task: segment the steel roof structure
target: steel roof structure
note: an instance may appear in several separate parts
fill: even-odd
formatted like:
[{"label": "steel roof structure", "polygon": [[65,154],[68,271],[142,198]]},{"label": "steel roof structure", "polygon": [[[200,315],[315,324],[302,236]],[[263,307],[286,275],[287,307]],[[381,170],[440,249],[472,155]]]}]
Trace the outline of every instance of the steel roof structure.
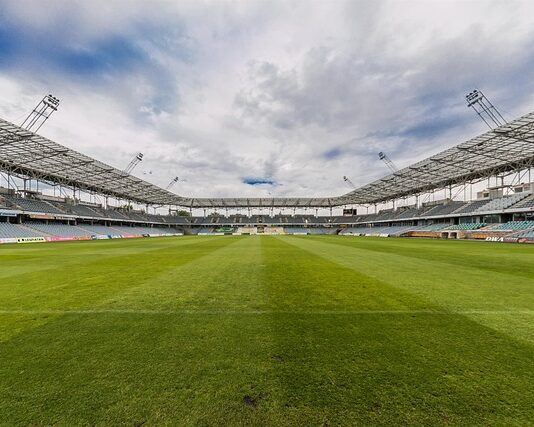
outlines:
[{"label": "steel roof structure", "polygon": [[35,179],[52,184],[58,184],[80,190],[132,201],[139,203],[169,205],[185,204],[186,200],[170,192],[85,155],[61,145],[39,135],[4,120],[0,118],[0,170],[17,176]]},{"label": "steel roof structure", "polygon": [[534,111],[524,116],[430,157],[357,189],[341,197],[353,204],[375,204],[407,196],[420,194],[434,190],[478,180],[508,172],[523,170],[534,166]]},{"label": "steel roof structure", "polygon": [[326,208],[336,206],[341,204],[336,204],[337,197],[329,198],[314,198],[292,197],[280,197],[276,198],[197,198],[191,199],[191,207],[196,208],[251,208],[255,207],[260,208],[283,207],[288,208],[301,208],[314,207],[319,208],[321,207]]},{"label": "steel roof structure", "polygon": [[191,198],[180,196],[50,140],[0,118],[0,170],[24,178],[36,179],[45,182],[143,204],[177,206],[195,208],[310,207],[325,208],[353,204],[375,204],[451,186],[475,181],[507,172],[522,170],[534,166],[534,111],[503,126],[497,128],[354,190],[341,196],[322,198]]}]

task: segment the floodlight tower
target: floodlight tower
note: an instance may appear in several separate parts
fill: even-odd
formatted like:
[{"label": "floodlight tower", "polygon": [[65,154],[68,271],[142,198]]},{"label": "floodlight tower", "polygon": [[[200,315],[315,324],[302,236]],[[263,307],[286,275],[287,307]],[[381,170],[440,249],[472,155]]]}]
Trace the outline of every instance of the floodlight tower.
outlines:
[{"label": "floodlight tower", "polygon": [[172,187],[179,182],[186,182],[186,180],[185,179],[181,179],[177,176],[173,178],[168,185],[167,184],[166,190],[170,190],[171,188]]},{"label": "floodlight tower", "polygon": [[124,170],[123,173],[128,174],[130,174],[137,165],[139,163],[143,160],[143,153],[138,153],[132,160]]},{"label": "floodlight tower", "polygon": [[346,176],[343,176],[343,180],[353,189],[356,189],[356,187],[354,183]]},{"label": "floodlight tower", "polygon": [[395,164],[394,164],[384,152],[379,152],[378,155],[379,159],[383,161],[392,172],[396,172],[399,170],[398,169]]},{"label": "floodlight tower", "polygon": [[481,91],[476,89],[465,96],[467,102],[467,106],[472,108],[490,129],[493,129],[505,125],[507,122],[501,114],[496,108],[485,96]]},{"label": "floodlight tower", "polygon": [[54,112],[57,111],[60,101],[59,99],[50,94],[44,97],[26,118],[20,127],[22,127],[29,131],[37,132]]}]

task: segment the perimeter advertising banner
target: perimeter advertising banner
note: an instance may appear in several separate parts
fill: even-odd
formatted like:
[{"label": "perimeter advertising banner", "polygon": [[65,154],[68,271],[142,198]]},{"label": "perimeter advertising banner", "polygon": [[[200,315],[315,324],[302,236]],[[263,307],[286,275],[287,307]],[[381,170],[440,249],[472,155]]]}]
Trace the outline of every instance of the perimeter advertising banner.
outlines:
[{"label": "perimeter advertising banner", "polygon": [[6,244],[13,243],[17,243],[17,239],[15,238],[0,238],[0,244]]},{"label": "perimeter advertising banner", "polygon": [[0,209],[0,216],[16,217],[20,212],[18,211],[10,210],[6,210]]},{"label": "perimeter advertising banner", "polygon": [[172,234],[142,235],[98,235],[86,236],[64,237],[57,236],[39,237],[30,237],[8,238],[0,238],[0,244],[30,243],[43,242],[51,242],[74,241],[100,240],[113,239],[149,237],[158,237],[179,236],[183,236],[183,233],[176,233]]},{"label": "perimeter advertising banner", "polygon": [[28,216],[32,219],[55,219],[55,216],[47,214],[31,214]]},{"label": "perimeter advertising banner", "polygon": [[72,241],[91,240],[91,238],[87,236],[79,236],[67,237],[55,236],[51,236],[49,237],[45,237],[46,242],[53,242]]},{"label": "perimeter advertising banner", "polygon": [[31,243],[42,242],[46,242],[45,238],[43,237],[19,237],[21,238],[16,238],[16,243]]}]

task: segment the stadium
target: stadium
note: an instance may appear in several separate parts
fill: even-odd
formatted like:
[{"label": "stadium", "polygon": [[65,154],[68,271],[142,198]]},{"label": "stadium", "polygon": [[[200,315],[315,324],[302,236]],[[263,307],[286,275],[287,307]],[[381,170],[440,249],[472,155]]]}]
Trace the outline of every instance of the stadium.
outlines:
[{"label": "stadium", "polygon": [[[400,170],[393,167],[391,174],[340,196],[320,198],[187,198],[151,184],[128,173],[144,157],[140,152],[123,172],[0,118],[0,159],[7,186],[1,188],[2,243],[42,242],[114,238],[188,235],[327,234],[351,236],[412,237],[495,240],[501,242],[534,242],[534,184],[531,180],[531,170],[534,163],[534,112],[509,122],[496,121],[492,130]],[[50,95],[45,97],[28,118],[27,123],[43,124],[51,110]],[[482,112],[491,120],[496,110],[480,91],[474,91],[481,106],[492,106]],[[59,189],[65,196],[44,195],[37,190],[43,183]],[[203,209],[204,216],[182,216],[169,214],[184,209]],[[294,212],[320,208],[330,208],[330,216],[308,215]],[[366,213],[358,215],[362,208],[345,209],[342,216],[332,216],[333,208],[356,206],[365,207]],[[105,204],[82,201],[81,192],[105,199]],[[473,198],[473,186],[482,181],[495,185],[485,187]],[[222,215],[216,209],[226,211],[230,209],[245,210],[250,214]],[[150,214],[150,208],[163,206],[168,209],[169,215]],[[268,214],[250,215],[253,208],[259,208]],[[121,205],[110,204],[110,197]],[[136,204],[146,208],[135,209]]]},{"label": "stadium", "polygon": [[343,177],[348,190],[331,189],[331,196],[318,196],[313,190],[303,197],[267,195],[258,188],[257,198],[246,195],[199,197],[182,192],[177,176],[166,186],[152,183],[149,175],[139,172],[147,156],[137,151],[126,168],[115,167],[111,154],[89,155],[66,140],[44,136],[48,126],[65,108],[54,95],[47,95],[19,121],[0,118],[0,411],[0,425],[531,425],[534,417],[534,111],[506,120],[480,89],[467,93],[462,109],[487,127],[484,132],[448,140],[443,148],[399,168],[383,150],[375,154],[375,161],[389,169],[378,178],[362,164],[365,180]]}]

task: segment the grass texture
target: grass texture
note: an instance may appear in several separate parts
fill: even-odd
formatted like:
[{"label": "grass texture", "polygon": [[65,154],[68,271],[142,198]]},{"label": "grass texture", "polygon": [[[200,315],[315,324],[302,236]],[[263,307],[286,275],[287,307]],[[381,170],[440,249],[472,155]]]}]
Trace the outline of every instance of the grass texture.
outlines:
[{"label": "grass texture", "polygon": [[533,425],[534,415],[534,246],[479,242],[365,238],[334,236],[188,236],[172,238],[0,246],[0,425],[378,425]]}]

